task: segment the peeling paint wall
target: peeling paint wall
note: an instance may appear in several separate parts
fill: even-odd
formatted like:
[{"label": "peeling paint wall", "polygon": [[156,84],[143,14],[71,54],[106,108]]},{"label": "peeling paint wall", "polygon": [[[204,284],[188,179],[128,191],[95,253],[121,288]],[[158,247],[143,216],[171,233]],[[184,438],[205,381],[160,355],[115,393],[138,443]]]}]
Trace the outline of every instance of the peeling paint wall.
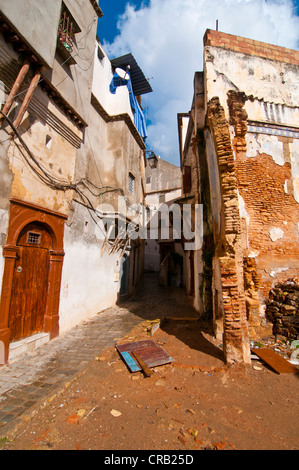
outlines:
[{"label": "peeling paint wall", "polygon": [[117,254],[109,256],[106,250],[101,257],[101,248],[103,241],[103,235],[95,225],[85,208],[76,205],[75,212],[67,223],[64,242],[65,244],[65,256],[63,270],[61,289],[60,308],[60,331],[66,331],[81,321],[115,304],[118,300],[119,286],[119,280],[120,260]]},{"label": "peeling paint wall", "polygon": [[[98,17],[90,1],[63,1],[82,31],[76,34],[75,46],[69,61],[62,57],[56,45],[61,1],[54,1],[49,12],[48,30],[44,23],[47,19],[48,6],[43,13],[43,31],[47,31],[50,40],[54,38],[54,44],[44,41],[40,48],[47,46],[53,60],[43,57],[49,68],[44,72],[18,130],[20,139],[12,135],[10,127],[6,120],[0,131],[0,247],[4,245],[7,240],[10,199],[14,198],[67,216],[63,247],[65,255],[62,271],[59,312],[59,328],[62,333],[81,321],[113,305],[119,300],[123,273],[122,269],[121,250],[108,254],[112,244],[103,245],[105,234],[95,222],[97,215],[86,206],[88,200],[96,210],[103,203],[111,204],[113,212],[118,210],[118,196],[123,195],[126,209],[133,204],[144,202],[144,143],[134,125],[127,88],[113,96],[113,110],[121,118],[115,119],[104,110],[102,115],[92,104],[92,81],[94,73],[102,86],[98,98],[103,101],[100,108],[111,99],[109,86],[112,76],[111,65],[103,86],[102,75],[97,75],[100,62],[94,70],[94,59],[98,60],[97,53],[96,30]],[[0,71],[1,99],[6,100],[25,59],[0,32]],[[130,274],[127,293],[131,294],[142,274],[144,259],[142,242],[131,242],[127,252]],[[31,51],[35,51],[35,44],[30,35],[39,31],[31,31],[28,21],[34,17],[33,25],[41,12],[35,1],[29,1],[29,14],[20,21],[12,17],[12,24],[22,34],[23,24],[28,31]],[[34,71],[31,66],[8,114],[12,122],[16,118],[33,75]],[[63,190],[49,186],[41,176],[45,173],[51,178],[71,187]],[[140,222],[140,213],[133,208],[120,216]],[[1,252],[0,261],[0,284],[2,284],[5,260]],[[71,189],[76,183],[88,199],[82,200],[77,192]],[[135,177],[133,194],[129,189],[129,172]],[[124,100],[120,95],[124,92]]]},{"label": "peeling paint wall", "polygon": [[[198,187],[192,191],[196,201],[204,205],[204,244],[196,271],[201,280],[201,300],[205,304],[205,287],[207,283],[206,260],[207,246],[212,248],[212,305],[215,336],[223,336],[227,361],[250,361],[248,339],[270,333],[265,323],[265,300],[275,283],[298,275],[299,256],[298,207],[299,107],[298,95],[299,83],[299,52],[207,29],[204,39],[204,73],[195,72],[194,95],[188,130],[184,132],[184,126],[179,127],[181,161],[185,163],[195,150],[194,160],[198,174],[194,170],[193,181],[198,181]],[[186,276],[190,278],[190,266],[185,261]],[[206,247],[205,241],[211,241]]]},{"label": "peeling paint wall", "polygon": [[[145,167],[143,146],[138,138],[132,133],[133,117],[131,107],[126,107],[129,103],[128,87],[123,87],[121,93],[111,94],[109,87],[112,78],[111,63],[105,54],[104,67],[96,52],[93,83],[92,87],[93,99],[89,109],[88,127],[85,131],[84,142],[77,151],[75,174],[76,179],[83,179],[92,190],[88,195],[91,204],[101,213],[107,211],[114,220],[119,216],[124,220],[140,221],[140,215],[135,209],[129,210],[135,204],[144,203],[144,175]],[[123,276],[121,250],[108,254],[112,248],[111,242],[103,244],[107,232],[102,222],[102,218],[90,213],[84,206],[79,198],[75,196],[70,211],[65,233],[65,256],[63,270],[60,309],[60,326],[62,331],[69,329],[79,321],[116,304],[120,299]],[[144,257],[143,253],[144,247],[143,243],[131,242],[126,253],[129,265],[129,273],[127,294],[131,294],[139,281],[143,271]],[[134,176],[134,193],[129,192],[129,173]],[[114,115],[123,115],[120,119],[113,120]]]},{"label": "peeling paint wall", "polygon": [[293,50],[291,54],[278,47],[267,45],[261,50],[256,42],[220,33],[210,32],[211,36],[206,42],[205,53],[206,104],[214,97],[218,97],[230,127],[231,140],[234,153],[236,175],[238,180],[239,208],[242,230],[242,247],[244,255],[255,259],[257,272],[261,277],[258,290],[259,308],[255,309],[256,314],[252,321],[255,326],[262,320],[264,311],[264,300],[268,295],[270,289],[276,282],[298,275],[299,234],[298,229],[299,209],[298,205],[299,109],[298,95],[299,79],[299,53]]},{"label": "peeling paint wall", "polygon": [[[44,207],[64,214],[68,212],[68,207],[71,201],[72,196],[71,192],[54,191],[46,186],[32,171],[26,163],[24,159],[25,152],[21,145],[16,143],[12,143],[7,150],[7,155],[13,175],[11,194],[12,197]],[[68,144],[65,140],[47,126],[37,121],[30,128],[30,133],[24,132],[24,140],[42,166],[46,168],[52,176],[70,182],[74,181],[74,175],[76,155],[76,149]],[[20,130],[22,133],[22,127],[25,123],[21,125]]]}]

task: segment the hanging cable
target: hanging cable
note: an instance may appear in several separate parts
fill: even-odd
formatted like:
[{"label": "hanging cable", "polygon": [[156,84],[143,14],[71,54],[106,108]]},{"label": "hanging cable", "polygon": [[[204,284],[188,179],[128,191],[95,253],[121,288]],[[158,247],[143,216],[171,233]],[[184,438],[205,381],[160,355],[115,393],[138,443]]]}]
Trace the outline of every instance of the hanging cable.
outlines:
[{"label": "hanging cable", "polygon": [[[101,226],[98,223],[94,216],[94,213],[98,219],[103,219],[93,205],[89,198],[79,187],[81,185],[87,189],[92,195],[98,197],[108,193],[113,193],[120,192],[124,197],[124,191],[120,188],[116,188],[108,186],[99,187],[86,178],[74,183],[70,183],[65,180],[59,179],[54,176],[49,174],[47,170],[43,166],[35,157],[9,117],[7,116],[0,110],[0,113],[10,126],[30,158],[29,159],[15,142],[15,144],[23,156],[28,166],[43,183],[54,190],[66,192],[67,191],[73,191],[80,197],[82,204],[88,211],[93,221],[100,229],[106,240],[106,235],[103,231]],[[99,192],[91,190],[87,183],[94,187],[93,188],[98,190]],[[125,239],[125,244],[130,237],[131,230]],[[115,242],[112,243],[110,240],[107,240],[109,244],[115,246]],[[73,200],[77,202],[79,201]]]}]

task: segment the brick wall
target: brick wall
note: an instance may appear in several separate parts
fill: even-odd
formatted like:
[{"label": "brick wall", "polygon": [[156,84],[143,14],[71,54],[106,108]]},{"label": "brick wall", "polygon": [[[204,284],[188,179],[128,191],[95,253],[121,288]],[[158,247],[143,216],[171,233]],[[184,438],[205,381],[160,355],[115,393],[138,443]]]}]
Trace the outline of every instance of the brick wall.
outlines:
[{"label": "brick wall", "polygon": [[[235,171],[238,182],[238,189],[245,203],[246,210],[250,218],[250,221],[247,234],[250,251],[258,253],[257,266],[262,277],[262,281],[259,289],[267,299],[269,291],[277,281],[285,280],[290,277],[298,276],[298,272],[295,268],[299,261],[298,225],[299,215],[299,206],[294,197],[294,186],[293,181],[290,144],[294,142],[293,138],[278,135],[276,140],[282,143],[283,149],[284,165],[275,163],[275,156],[259,151],[255,157],[246,157],[246,150],[247,114],[244,109],[246,99],[241,92],[229,91],[228,96],[228,102],[230,118],[230,123],[234,128],[234,136],[232,143],[235,154]],[[283,237],[275,241],[271,240],[271,231],[276,228],[282,229]],[[287,183],[287,193],[284,187]]]},{"label": "brick wall", "polygon": [[234,51],[257,56],[294,65],[299,65],[299,51],[294,50],[250,39],[221,32],[207,29],[204,38],[204,46],[211,46],[220,47]]},{"label": "brick wall", "polygon": [[240,278],[240,271],[243,278],[243,259],[240,260],[239,247],[241,230],[238,200],[237,181],[235,170],[234,156],[230,138],[229,125],[225,117],[224,109],[220,104],[219,98],[215,97],[208,104],[207,121],[213,136],[218,160],[221,190],[223,202],[222,217],[223,221],[222,228],[223,233],[218,238],[215,251],[216,255],[223,254],[219,258],[220,264],[224,318],[224,337],[223,335],[225,357],[227,362],[250,362],[247,322],[246,324],[246,309],[243,283]]}]

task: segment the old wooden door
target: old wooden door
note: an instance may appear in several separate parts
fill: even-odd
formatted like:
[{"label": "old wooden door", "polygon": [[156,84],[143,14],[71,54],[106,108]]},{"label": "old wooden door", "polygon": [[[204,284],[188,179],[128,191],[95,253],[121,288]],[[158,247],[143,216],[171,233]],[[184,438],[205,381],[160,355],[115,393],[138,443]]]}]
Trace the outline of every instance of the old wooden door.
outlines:
[{"label": "old wooden door", "polygon": [[48,284],[49,262],[50,258],[49,254],[52,244],[51,235],[43,225],[39,223],[27,225],[20,235],[18,242],[19,251],[15,266],[14,273],[9,318],[10,342],[15,341],[43,331],[45,310],[47,297]]}]

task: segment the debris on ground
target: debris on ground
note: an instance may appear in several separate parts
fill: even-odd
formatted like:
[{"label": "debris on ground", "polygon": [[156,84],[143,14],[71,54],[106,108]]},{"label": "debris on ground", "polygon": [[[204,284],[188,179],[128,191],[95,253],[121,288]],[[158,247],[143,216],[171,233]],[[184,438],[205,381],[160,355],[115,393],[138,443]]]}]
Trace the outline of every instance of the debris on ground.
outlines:
[{"label": "debris on ground", "polygon": [[[153,374],[144,381],[142,370],[131,374],[116,347],[112,346],[100,354],[73,383],[58,396],[52,399],[4,440],[1,447],[9,449],[70,450],[141,450],[145,449],[170,451],[277,449],[295,449],[299,446],[297,429],[298,407],[296,394],[297,380],[292,374],[281,376],[263,366],[257,373],[253,367],[243,370],[225,365],[221,343],[199,324],[192,321],[176,322],[169,319],[154,333],[155,344],[162,345],[170,356],[176,358],[173,362],[153,368]],[[117,345],[149,340],[148,324],[144,323],[118,342]]]},{"label": "debris on ground", "polygon": [[170,363],[174,361],[172,357],[168,355],[164,349],[151,340],[143,340],[141,341],[133,342],[122,344],[117,344],[116,347],[117,350],[120,354],[127,365],[131,372],[135,372],[143,370],[147,375],[152,375],[148,369]]},{"label": "debris on ground", "polygon": [[283,335],[274,336],[274,335],[259,341],[251,341],[251,350],[252,354],[251,358],[256,359],[254,351],[259,348],[266,348],[271,349],[274,351],[290,363],[295,365],[299,365],[299,360],[296,359],[299,353],[299,340],[292,340],[282,336]]},{"label": "debris on ground", "polygon": [[274,349],[266,348],[255,348],[250,350],[255,354],[274,370],[276,372],[279,374],[284,373],[289,373],[298,374],[299,370],[296,366],[291,364],[281,356],[272,350]]}]

